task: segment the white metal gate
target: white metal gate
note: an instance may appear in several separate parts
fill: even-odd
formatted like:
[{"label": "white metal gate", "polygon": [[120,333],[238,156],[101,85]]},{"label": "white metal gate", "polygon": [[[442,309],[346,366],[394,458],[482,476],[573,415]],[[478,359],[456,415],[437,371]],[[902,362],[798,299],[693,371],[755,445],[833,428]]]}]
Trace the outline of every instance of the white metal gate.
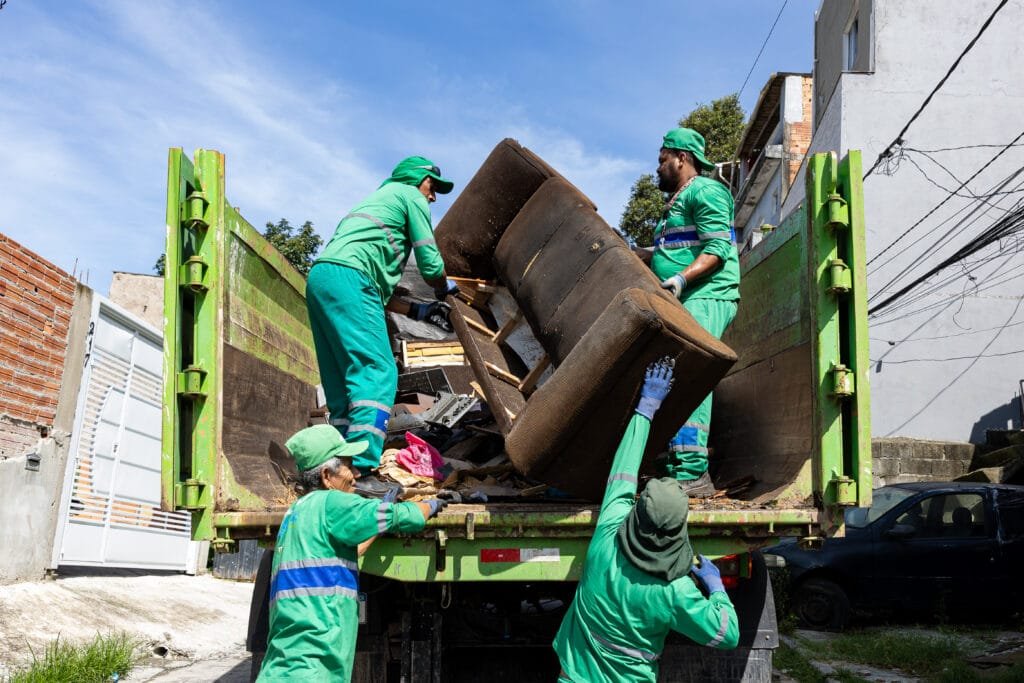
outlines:
[{"label": "white metal gate", "polygon": [[75,419],[63,495],[56,565],[83,565],[186,570],[190,556],[190,518],[188,513],[160,511],[160,498],[162,338],[154,328],[95,295],[85,364]]}]

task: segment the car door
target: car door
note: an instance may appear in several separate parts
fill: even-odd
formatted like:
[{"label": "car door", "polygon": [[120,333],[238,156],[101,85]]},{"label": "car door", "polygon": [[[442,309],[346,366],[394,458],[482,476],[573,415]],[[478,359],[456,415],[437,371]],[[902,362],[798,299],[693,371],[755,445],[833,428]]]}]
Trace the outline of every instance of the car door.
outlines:
[{"label": "car door", "polygon": [[996,489],[995,504],[995,515],[998,520],[999,555],[997,559],[997,574],[993,588],[993,594],[1007,597],[1017,609],[1024,608],[1024,583],[1020,579],[1019,572],[1024,563],[1024,487]]},{"label": "car door", "polygon": [[990,535],[986,502],[981,492],[968,492],[923,494],[910,500],[879,521],[874,552],[874,568],[879,606],[896,609],[931,609],[960,599],[961,594],[969,593],[969,586],[995,572],[995,538]]}]

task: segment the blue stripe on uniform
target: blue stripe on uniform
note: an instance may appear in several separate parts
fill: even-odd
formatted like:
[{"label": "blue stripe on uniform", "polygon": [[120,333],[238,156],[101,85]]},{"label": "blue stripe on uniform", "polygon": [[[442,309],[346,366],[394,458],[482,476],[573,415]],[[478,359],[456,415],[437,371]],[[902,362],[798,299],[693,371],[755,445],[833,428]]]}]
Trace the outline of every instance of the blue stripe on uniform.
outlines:
[{"label": "blue stripe on uniform", "polygon": [[358,591],[358,579],[355,573],[347,567],[338,565],[332,566],[317,566],[299,567],[279,570],[274,576],[271,583],[270,597],[271,603],[283,593],[300,589],[336,588],[348,591]]}]

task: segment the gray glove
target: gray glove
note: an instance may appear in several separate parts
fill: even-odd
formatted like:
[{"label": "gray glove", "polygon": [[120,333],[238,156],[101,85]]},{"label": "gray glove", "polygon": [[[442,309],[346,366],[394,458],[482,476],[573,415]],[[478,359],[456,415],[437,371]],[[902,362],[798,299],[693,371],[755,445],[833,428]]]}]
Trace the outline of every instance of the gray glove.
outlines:
[{"label": "gray glove", "polygon": [[661,287],[672,292],[672,293],[677,299],[688,284],[681,272],[665,279],[661,283]]},{"label": "gray glove", "polygon": [[430,508],[430,514],[428,515],[428,519],[433,518],[448,505],[448,501],[438,498],[434,498],[424,501]]}]

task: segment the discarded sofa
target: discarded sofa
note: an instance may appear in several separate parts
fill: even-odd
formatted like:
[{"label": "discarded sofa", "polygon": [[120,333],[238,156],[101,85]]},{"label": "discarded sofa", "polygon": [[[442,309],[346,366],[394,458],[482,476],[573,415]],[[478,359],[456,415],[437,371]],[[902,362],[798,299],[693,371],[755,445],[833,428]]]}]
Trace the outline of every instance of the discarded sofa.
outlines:
[{"label": "discarded sofa", "polygon": [[501,141],[438,227],[437,239],[446,263],[458,263],[459,275],[483,279],[497,278],[508,288],[556,371],[533,393],[512,381],[528,370],[486,330],[495,324],[482,312],[458,300],[452,321],[484,394],[505,437],[506,453],[519,472],[584,499],[601,499],[613,456],[635,405],[647,364],[666,354],[676,359],[676,382],[653,423],[645,459],[665,450],[669,438],[737,359],[730,348],[707,333],[661,285],[618,234],[596,213],[593,203],[552,168],[512,139]]}]

